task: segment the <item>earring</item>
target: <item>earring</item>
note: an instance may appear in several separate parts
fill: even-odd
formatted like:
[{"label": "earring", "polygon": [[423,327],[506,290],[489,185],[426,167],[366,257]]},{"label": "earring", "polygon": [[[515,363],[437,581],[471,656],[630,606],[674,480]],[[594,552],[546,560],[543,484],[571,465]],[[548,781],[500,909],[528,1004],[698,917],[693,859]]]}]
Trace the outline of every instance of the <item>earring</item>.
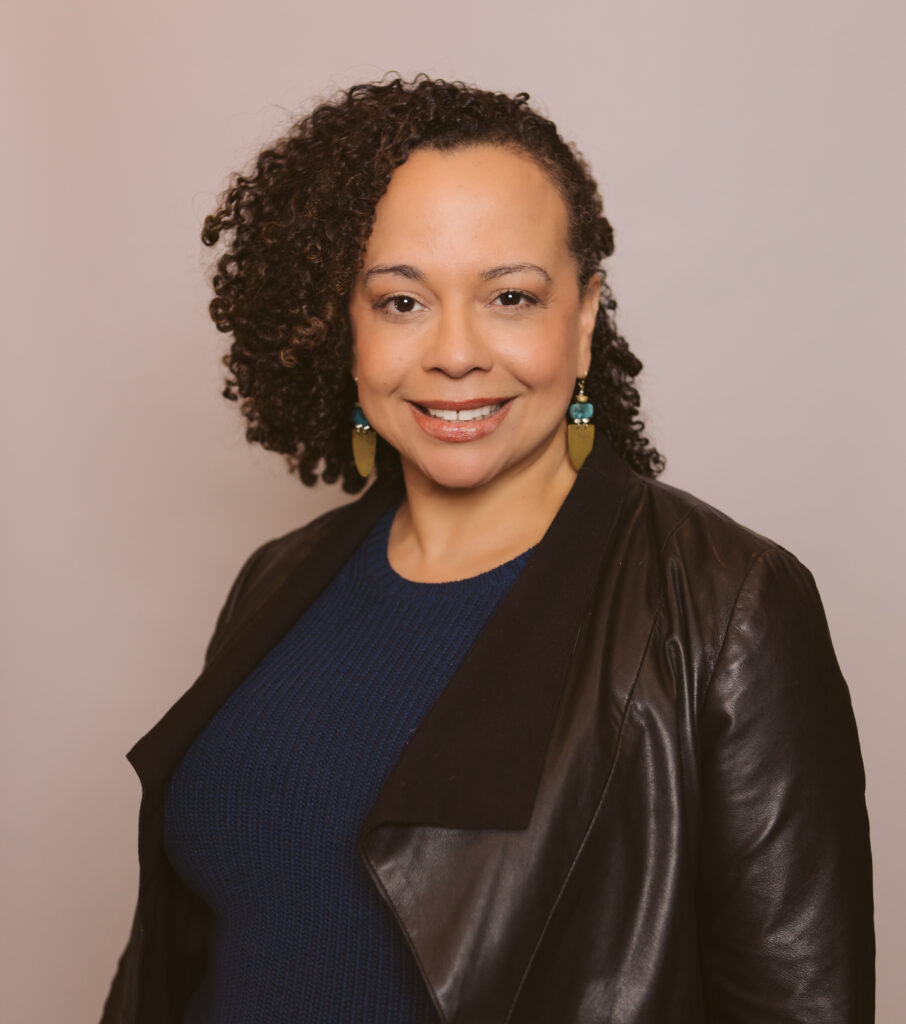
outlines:
[{"label": "earring", "polygon": [[577,471],[581,468],[592,449],[594,437],[594,425],[590,422],[594,412],[594,407],[584,392],[585,376],[577,380],[577,390],[573,401],[569,408],[569,423],[567,428],[569,457],[574,467]]},{"label": "earring", "polygon": [[[371,473],[375,463],[376,445],[377,437],[357,399],[352,414],[352,446],[354,461],[358,472],[363,478],[367,478]],[[355,382],[357,386],[357,378],[353,378]]]}]

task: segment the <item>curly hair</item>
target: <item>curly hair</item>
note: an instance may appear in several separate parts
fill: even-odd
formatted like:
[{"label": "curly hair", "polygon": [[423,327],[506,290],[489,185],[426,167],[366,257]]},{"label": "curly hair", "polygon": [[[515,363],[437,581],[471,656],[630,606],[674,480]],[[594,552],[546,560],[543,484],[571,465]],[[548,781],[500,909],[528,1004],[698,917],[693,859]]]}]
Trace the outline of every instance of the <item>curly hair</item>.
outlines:
[{"label": "curly hair", "polygon": [[[665,464],[645,436],[634,379],[643,367],[614,326],[615,302],[600,263],[614,251],[613,236],[596,184],[582,156],[560,137],[554,124],[528,106],[529,94],[506,95],[420,75],[409,82],[395,75],[380,82],[356,85],[314,108],[283,137],[259,154],[252,173],[235,175],[217,210],[205,220],[201,239],[208,247],[225,240],[214,273],[210,314],[217,328],[234,339],[224,360],[229,372],[223,395],[241,401],[249,441],[283,454],[305,485],[342,479],[344,491],[355,492],[364,486],[352,459],[350,433],[355,391],[351,374],[352,340],[347,311],[349,293],[360,267],[377,205],[394,171],[417,149],[453,150],[480,144],[499,145],[526,153],[547,172],[569,209],[569,246],[577,262],[580,287],[598,272],[604,283],[592,339],[592,364],[584,387],[596,409],[595,421],[621,457],[640,474],[654,477]],[[399,456],[382,440],[377,453],[378,475],[400,478]]]}]

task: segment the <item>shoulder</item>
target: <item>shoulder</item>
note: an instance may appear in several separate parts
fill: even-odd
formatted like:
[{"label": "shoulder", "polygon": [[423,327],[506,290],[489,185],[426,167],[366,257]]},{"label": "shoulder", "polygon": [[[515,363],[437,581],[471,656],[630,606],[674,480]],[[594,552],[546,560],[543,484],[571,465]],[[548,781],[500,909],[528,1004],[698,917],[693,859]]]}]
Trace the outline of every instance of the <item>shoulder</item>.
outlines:
[{"label": "shoulder", "polygon": [[226,608],[241,595],[246,596],[264,581],[284,572],[288,566],[297,564],[320,543],[324,543],[336,531],[342,528],[343,519],[349,517],[348,506],[341,506],[324,513],[308,523],[285,534],[268,540],[255,549],[245,560],[234,582],[226,603]]},{"label": "shoulder", "polygon": [[772,539],[742,524],[701,498],[663,482],[641,478],[634,475],[629,491],[629,513],[642,519],[649,544],[656,549],[655,558],[662,571],[672,574],[685,571],[694,572],[700,586],[709,575],[735,592],[753,579],[773,569],[812,581],[811,574],[792,552]]},{"label": "shoulder", "polygon": [[393,484],[384,484],[380,479],[359,497],[327,511],[306,524],[267,542],[254,551],[239,574],[246,586],[252,587],[258,582],[295,569],[314,553],[327,556],[335,549],[339,555],[348,554],[367,533],[385,511],[401,498],[399,490]]},{"label": "shoulder", "polygon": [[628,565],[645,574],[645,588],[657,611],[658,628],[667,642],[702,659],[701,666],[706,672],[717,664],[721,654],[730,655],[745,636],[780,649],[791,635],[824,646],[829,646],[824,611],[811,572],[784,546],[744,525],[702,499],[672,486],[633,475],[627,488],[622,518],[623,533],[619,540]]},{"label": "shoulder", "polygon": [[701,544],[713,545],[715,555],[727,555],[735,550],[747,557],[756,556],[767,550],[780,547],[776,542],[738,521],[700,497],[661,481],[633,476],[635,500],[645,506],[652,525],[658,533],[662,545],[666,551],[673,545],[682,546]]},{"label": "shoulder", "polygon": [[648,591],[658,573],[664,581],[690,574],[701,579],[709,576],[731,588],[769,550],[791,555],[771,539],[743,525],[698,496],[661,481],[638,475],[606,444],[597,445],[580,472],[578,481],[563,510],[570,520],[561,542],[565,555],[578,545],[583,559],[594,554],[589,547],[602,549],[601,571],[606,575],[627,566],[635,578],[646,577]]},{"label": "shoulder", "polygon": [[376,484],[356,500],[327,511],[308,523],[261,545],[246,559],[234,581],[219,615],[207,652],[208,661],[228,630],[232,622],[279,590],[293,574],[307,574],[312,565],[327,578],[340,569],[355,547],[382,514],[399,497],[393,489]]},{"label": "shoulder", "polygon": [[354,516],[358,501],[331,509],[305,524],[277,537],[270,539],[255,549],[247,559],[240,573],[246,585],[250,585],[291,565],[299,564],[314,548],[329,542],[331,537],[343,532],[344,526]]}]

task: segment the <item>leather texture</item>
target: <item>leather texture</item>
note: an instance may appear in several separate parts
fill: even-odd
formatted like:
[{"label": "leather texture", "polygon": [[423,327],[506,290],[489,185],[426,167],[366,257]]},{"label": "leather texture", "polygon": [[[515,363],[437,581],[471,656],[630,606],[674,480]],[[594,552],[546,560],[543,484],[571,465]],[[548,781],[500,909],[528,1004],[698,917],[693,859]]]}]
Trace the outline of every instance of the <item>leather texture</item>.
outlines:
[{"label": "leather texture", "polygon": [[[518,580],[404,751],[359,833],[359,852],[412,949],[442,1021],[452,1024],[861,1024],[874,1020],[874,947],[871,864],[863,769],[848,690],[838,668],[813,577],[792,555],[689,495],[633,474],[599,437],[569,496]],[[398,494],[378,482],[365,496],[256,551],[241,572],[221,613],[200,678],[128,755],[143,785],[139,847],[141,879],[135,923],[105,1007],[103,1024],[176,1024],[203,972],[209,913],[168,866],[162,845],[162,799],[168,776],[219,706],[323,589]]]}]

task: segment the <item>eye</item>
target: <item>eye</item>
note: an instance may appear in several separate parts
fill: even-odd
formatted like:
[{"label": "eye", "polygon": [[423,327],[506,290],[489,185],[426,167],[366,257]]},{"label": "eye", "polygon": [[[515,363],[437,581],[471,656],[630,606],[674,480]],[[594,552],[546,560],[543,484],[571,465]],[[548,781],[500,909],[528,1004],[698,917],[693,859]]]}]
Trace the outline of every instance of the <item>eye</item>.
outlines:
[{"label": "eye", "polygon": [[415,311],[422,306],[418,301],[411,296],[403,294],[393,295],[381,300],[376,304],[376,308],[386,311],[391,314],[407,314]]},{"label": "eye", "polygon": [[496,295],[494,301],[506,307],[515,307],[537,305],[537,299],[533,296],[523,291],[514,289],[506,289]]}]

